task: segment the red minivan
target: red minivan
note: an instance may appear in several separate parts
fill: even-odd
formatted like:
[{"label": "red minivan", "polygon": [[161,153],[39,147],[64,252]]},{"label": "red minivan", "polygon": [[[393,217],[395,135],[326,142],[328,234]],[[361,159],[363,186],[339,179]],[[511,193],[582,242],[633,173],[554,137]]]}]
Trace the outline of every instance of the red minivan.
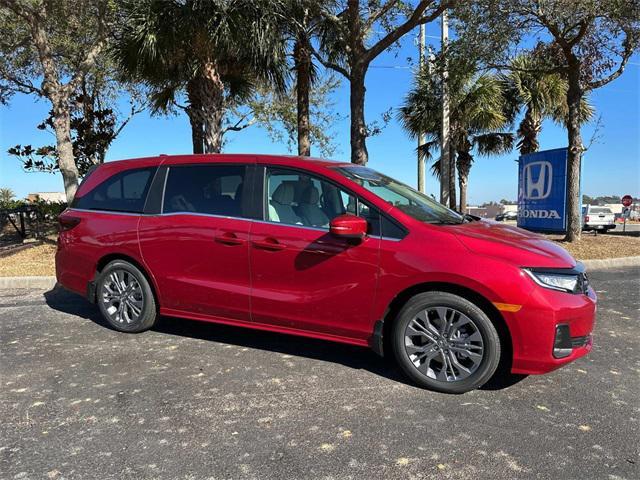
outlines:
[{"label": "red minivan", "polygon": [[123,332],[138,332],[151,328],[160,314],[292,334],[370,347],[379,354],[391,352],[404,373],[420,386],[443,392],[460,393],[482,386],[495,374],[542,374],[589,353],[597,299],[581,266],[562,248],[536,234],[513,227],[458,214],[396,180],[363,166],[299,157],[219,154],[211,155],[162,156],[101,164],[85,177],[71,206],[61,215],[56,264],[58,283],[96,303],[110,325]]}]

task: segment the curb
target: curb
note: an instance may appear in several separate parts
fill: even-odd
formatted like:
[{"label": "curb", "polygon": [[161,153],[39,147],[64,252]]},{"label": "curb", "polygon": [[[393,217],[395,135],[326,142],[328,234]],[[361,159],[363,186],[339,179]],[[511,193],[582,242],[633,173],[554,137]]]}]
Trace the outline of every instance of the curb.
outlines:
[{"label": "curb", "polygon": [[597,270],[613,268],[627,267],[631,267],[640,266],[640,256],[629,256],[631,257],[626,257],[603,259],[583,260],[582,262],[588,270]]},{"label": "curb", "polygon": [[43,242],[30,242],[32,243],[20,244],[15,246],[9,247],[5,247],[0,250],[0,258],[6,257],[27,249],[37,246],[41,245]]},{"label": "curb", "polygon": [[24,277],[0,277],[0,289],[16,289],[23,288],[52,289],[56,284],[56,276],[26,276]]}]

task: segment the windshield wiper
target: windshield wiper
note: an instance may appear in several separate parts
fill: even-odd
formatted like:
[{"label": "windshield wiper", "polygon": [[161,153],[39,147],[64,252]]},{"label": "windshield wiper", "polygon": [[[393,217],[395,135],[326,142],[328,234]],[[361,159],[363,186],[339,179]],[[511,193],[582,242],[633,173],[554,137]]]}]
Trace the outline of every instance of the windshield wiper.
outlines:
[{"label": "windshield wiper", "polygon": [[464,220],[466,220],[470,222],[473,221],[478,221],[482,218],[474,215],[468,214],[464,213],[466,214],[460,214],[462,215]]},{"label": "windshield wiper", "polygon": [[427,221],[424,223],[443,225],[459,225],[465,222],[437,219],[439,220]]}]

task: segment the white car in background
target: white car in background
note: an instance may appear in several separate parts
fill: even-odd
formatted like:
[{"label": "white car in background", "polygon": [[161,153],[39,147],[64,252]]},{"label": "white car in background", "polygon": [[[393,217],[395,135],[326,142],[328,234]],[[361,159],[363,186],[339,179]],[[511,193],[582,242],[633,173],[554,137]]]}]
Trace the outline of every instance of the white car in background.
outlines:
[{"label": "white car in background", "polygon": [[583,205],[582,209],[583,225],[582,229],[585,231],[607,231],[616,228],[615,221],[615,216],[611,209],[607,207],[590,205]]}]

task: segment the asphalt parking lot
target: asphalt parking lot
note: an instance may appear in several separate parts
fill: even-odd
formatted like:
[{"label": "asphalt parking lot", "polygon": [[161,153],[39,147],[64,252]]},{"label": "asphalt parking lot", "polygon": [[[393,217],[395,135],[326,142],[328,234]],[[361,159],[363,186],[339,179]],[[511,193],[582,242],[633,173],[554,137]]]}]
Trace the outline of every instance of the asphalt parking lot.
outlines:
[{"label": "asphalt parking lot", "polygon": [[507,388],[475,391],[458,397],[421,390],[406,383],[393,365],[365,349],[177,319],[163,319],[155,330],[137,335],[121,334],[106,328],[94,306],[63,290],[41,291],[0,290],[0,477],[8,479],[161,478],[174,479],[301,478],[484,478],[501,479],[524,478],[640,478],[640,268],[591,273],[591,281],[601,296],[594,348],[589,356],[547,376],[531,376]]}]

